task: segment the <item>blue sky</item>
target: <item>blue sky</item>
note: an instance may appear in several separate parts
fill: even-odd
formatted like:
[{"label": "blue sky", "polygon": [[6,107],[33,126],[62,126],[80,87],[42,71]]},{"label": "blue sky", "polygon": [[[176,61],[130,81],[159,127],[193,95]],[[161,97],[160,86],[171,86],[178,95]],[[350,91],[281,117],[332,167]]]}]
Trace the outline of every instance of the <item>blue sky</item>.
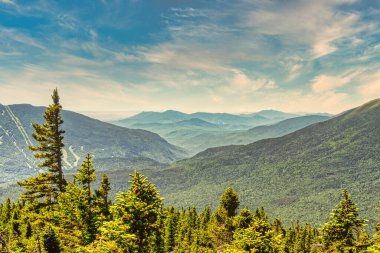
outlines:
[{"label": "blue sky", "polygon": [[380,0],[291,0],[287,1],[277,0],[196,0],[107,0],[67,1],[0,0],[0,104],[31,103],[37,105],[49,104],[51,89],[59,87],[63,104],[66,109],[78,111],[117,112],[159,111],[173,109],[188,112],[201,111],[243,113],[271,108],[291,112],[324,112],[337,113],[380,96]]}]

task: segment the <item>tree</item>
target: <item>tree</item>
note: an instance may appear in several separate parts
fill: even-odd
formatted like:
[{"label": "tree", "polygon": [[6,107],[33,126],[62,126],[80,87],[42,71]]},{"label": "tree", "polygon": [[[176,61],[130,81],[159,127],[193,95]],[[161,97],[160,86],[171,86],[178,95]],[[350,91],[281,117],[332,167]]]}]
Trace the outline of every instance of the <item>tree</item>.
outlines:
[{"label": "tree", "polygon": [[252,222],[254,218],[254,216],[250,210],[246,208],[245,208],[241,210],[239,215],[235,217],[234,222],[234,226],[237,228],[248,228]]},{"label": "tree", "polygon": [[98,199],[98,206],[100,207],[102,214],[106,217],[108,217],[110,213],[109,210],[109,206],[110,202],[108,198],[110,190],[111,190],[109,179],[107,175],[103,173],[101,183],[100,182],[100,187],[98,191],[96,191],[96,195]]},{"label": "tree", "polygon": [[62,150],[64,146],[63,142],[63,138],[64,131],[60,129],[63,122],[61,112],[62,107],[59,101],[59,97],[57,89],[55,89],[52,96],[53,104],[49,105],[44,114],[45,123],[41,124],[33,124],[34,131],[33,136],[39,145],[28,147],[33,151],[36,158],[41,160],[41,163],[37,165],[41,168],[46,168],[46,171],[19,183],[19,185],[25,188],[26,192],[21,197],[32,202],[32,201],[44,198],[49,204],[55,201],[59,192],[64,192],[67,183],[64,177],[62,163],[63,155]]},{"label": "tree", "polygon": [[90,154],[87,154],[81,166],[78,171],[78,173],[75,177],[75,181],[78,182],[84,192],[85,192],[87,202],[86,206],[81,203],[78,204],[83,206],[80,208],[82,216],[80,219],[84,221],[85,227],[85,243],[92,242],[95,238],[96,233],[97,229],[96,227],[95,220],[93,197],[93,193],[91,189],[91,184],[96,178],[95,169],[92,163],[92,158]]},{"label": "tree", "polygon": [[96,178],[95,170],[92,163],[92,158],[90,154],[87,154],[78,171],[77,175],[74,176],[74,183],[69,183],[66,187],[66,191],[58,196],[58,209],[55,213],[59,220],[58,226],[61,226],[63,230],[60,239],[62,240],[65,251],[67,247],[74,248],[76,244],[86,245],[94,241],[100,224],[100,218],[99,216],[100,210],[95,201],[95,197],[91,185]]},{"label": "tree", "polygon": [[116,222],[120,222],[124,224],[129,228],[128,232],[136,237],[135,243],[137,247],[137,252],[144,253],[149,252],[150,240],[153,234],[157,229],[157,221],[161,211],[162,205],[162,199],[159,194],[154,185],[148,181],[146,177],[136,172],[132,176],[131,174],[132,180],[129,189],[126,193],[121,192],[117,196],[115,205],[111,208],[113,208],[112,214]]},{"label": "tree", "polygon": [[57,253],[61,252],[61,248],[59,240],[54,230],[50,227],[49,227],[47,232],[44,234],[42,239],[43,247],[48,253]]},{"label": "tree", "polygon": [[355,234],[357,238],[360,233],[362,228],[365,226],[366,220],[359,219],[358,209],[355,204],[352,200],[350,195],[345,189],[343,192],[343,199],[332,212],[329,220],[322,228],[323,236],[325,247],[332,247],[341,252],[345,250],[351,251],[355,249]]},{"label": "tree", "polygon": [[237,207],[238,209],[240,202],[237,193],[230,187],[228,187],[225,191],[220,200],[220,206],[226,210],[227,212],[228,217],[232,217],[236,215]]},{"label": "tree", "polygon": [[81,166],[78,171],[78,173],[75,177],[75,182],[78,182],[87,193],[88,199],[88,204],[91,205],[92,192],[91,189],[91,184],[96,178],[95,169],[93,166],[92,162],[92,158],[90,154],[87,154]]},{"label": "tree", "polygon": [[220,202],[219,206],[212,216],[212,220],[209,227],[210,236],[212,240],[215,247],[218,248],[223,246],[223,244],[227,244],[231,242],[233,238],[233,233],[235,229],[233,222],[235,216],[240,203],[237,193],[230,187],[228,187],[220,198]]},{"label": "tree", "polygon": [[174,208],[172,207],[170,207],[166,216],[165,223],[165,235],[164,240],[165,248],[165,252],[169,252],[173,251],[175,244],[175,238],[177,223],[177,213],[176,213]]}]

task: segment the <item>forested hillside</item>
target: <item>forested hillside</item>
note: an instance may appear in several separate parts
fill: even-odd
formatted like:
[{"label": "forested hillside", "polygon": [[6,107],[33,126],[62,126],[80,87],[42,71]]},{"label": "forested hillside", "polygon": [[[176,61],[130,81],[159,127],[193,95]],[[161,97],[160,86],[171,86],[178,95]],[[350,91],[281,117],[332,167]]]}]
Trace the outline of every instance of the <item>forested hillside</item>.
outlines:
[{"label": "forested hillside", "polygon": [[268,208],[268,213],[275,217],[280,217],[286,221],[299,220],[315,224],[327,219],[327,211],[331,209],[337,200],[336,192],[344,188],[348,188],[362,208],[363,213],[373,224],[377,216],[375,209],[378,198],[378,190],[380,179],[380,172],[379,168],[380,160],[380,100],[374,100],[360,107],[351,110],[339,116],[323,122],[315,124],[279,138],[267,139],[247,145],[220,147],[209,149],[191,158],[173,164],[171,168],[162,172],[149,174],[165,197],[167,205],[174,205],[178,207],[194,206],[202,208],[211,203],[214,208],[217,204],[217,196],[221,194],[226,187],[232,186],[240,193],[242,205],[252,208],[258,206],[264,206]]}]

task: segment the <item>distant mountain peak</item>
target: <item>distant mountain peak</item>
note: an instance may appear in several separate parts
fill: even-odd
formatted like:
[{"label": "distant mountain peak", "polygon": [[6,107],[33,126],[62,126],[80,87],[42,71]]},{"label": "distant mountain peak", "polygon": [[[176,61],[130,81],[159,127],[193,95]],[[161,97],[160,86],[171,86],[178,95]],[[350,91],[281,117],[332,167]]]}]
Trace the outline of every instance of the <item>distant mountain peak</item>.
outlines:
[{"label": "distant mountain peak", "polygon": [[180,125],[195,126],[200,126],[213,127],[217,127],[217,125],[201,119],[197,118],[191,118],[189,119],[184,120],[177,122],[176,121],[176,125]]}]

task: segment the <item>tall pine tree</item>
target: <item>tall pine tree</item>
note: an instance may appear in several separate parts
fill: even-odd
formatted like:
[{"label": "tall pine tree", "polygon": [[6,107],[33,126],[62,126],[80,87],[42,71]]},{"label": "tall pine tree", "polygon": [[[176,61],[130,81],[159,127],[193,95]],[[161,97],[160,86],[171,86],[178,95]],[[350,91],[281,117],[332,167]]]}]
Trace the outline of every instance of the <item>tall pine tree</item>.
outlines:
[{"label": "tall pine tree", "polygon": [[64,146],[63,142],[63,138],[64,131],[60,128],[63,123],[61,113],[62,107],[59,100],[58,90],[55,89],[52,96],[53,104],[49,105],[44,114],[45,123],[41,124],[33,124],[34,131],[33,136],[39,145],[29,147],[34,153],[35,158],[42,160],[38,166],[47,170],[18,184],[25,188],[26,192],[21,196],[27,200],[32,201],[40,199],[45,199],[49,203],[55,202],[59,192],[64,192],[67,183],[64,177],[62,163],[63,155],[62,150]]}]

